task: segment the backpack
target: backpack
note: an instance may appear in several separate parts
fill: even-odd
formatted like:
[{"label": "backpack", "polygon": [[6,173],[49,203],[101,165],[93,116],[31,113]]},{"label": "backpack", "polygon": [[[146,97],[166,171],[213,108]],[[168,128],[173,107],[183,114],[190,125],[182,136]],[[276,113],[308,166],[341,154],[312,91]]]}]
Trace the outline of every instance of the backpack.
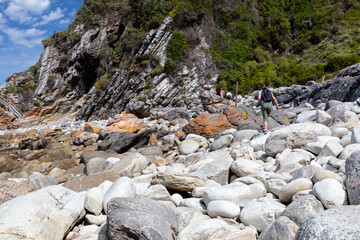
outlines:
[{"label": "backpack", "polygon": [[263,89],[261,95],[261,100],[263,100],[265,102],[272,102],[272,95],[271,91],[267,89]]}]

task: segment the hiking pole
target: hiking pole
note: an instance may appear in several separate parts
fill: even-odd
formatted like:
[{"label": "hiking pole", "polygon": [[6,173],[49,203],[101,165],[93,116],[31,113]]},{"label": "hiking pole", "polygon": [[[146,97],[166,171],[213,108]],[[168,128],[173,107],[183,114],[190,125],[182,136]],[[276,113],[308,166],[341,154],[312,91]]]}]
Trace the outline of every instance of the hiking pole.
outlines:
[{"label": "hiking pole", "polygon": [[236,98],[235,107],[237,107],[238,101],[238,95],[237,97],[238,93],[238,80],[236,83]]}]

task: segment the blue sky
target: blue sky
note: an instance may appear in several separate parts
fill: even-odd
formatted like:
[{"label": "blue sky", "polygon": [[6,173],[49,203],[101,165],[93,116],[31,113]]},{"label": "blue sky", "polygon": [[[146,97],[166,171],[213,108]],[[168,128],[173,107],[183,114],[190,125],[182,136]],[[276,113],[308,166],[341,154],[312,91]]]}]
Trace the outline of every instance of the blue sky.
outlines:
[{"label": "blue sky", "polygon": [[83,0],[0,0],[0,84],[6,84],[6,78],[17,72],[25,71],[31,66],[37,63],[44,49],[41,43],[41,41],[51,36],[54,31],[58,32],[67,29],[69,24],[73,21],[76,13],[83,3]]}]

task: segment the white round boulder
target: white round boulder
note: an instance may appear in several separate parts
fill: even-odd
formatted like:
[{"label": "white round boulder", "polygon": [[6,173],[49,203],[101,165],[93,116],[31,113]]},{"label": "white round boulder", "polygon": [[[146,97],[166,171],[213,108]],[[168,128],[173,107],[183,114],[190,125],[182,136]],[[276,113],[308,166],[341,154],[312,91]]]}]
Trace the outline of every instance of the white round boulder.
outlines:
[{"label": "white round boulder", "polygon": [[247,226],[251,225],[253,226],[260,232],[264,230],[267,227],[274,221],[275,221],[275,211],[273,208],[266,204],[262,202],[248,202],[241,211],[240,216],[240,218],[241,222]]},{"label": "white round boulder", "polygon": [[283,187],[280,192],[279,197],[282,202],[286,203],[290,203],[292,200],[293,194],[294,196],[297,192],[305,190],[312,189],[313,186],[312,181],[306,178],[299,178],[297,179],[292,181]]},{"label": "white round boulder", "polygon": [[250,175],[260,171],[263,171],[263,169],[262,165],[254,161],[245,159],[244,158],[240,158],[231,163],[231,169],[237,176],[242,177]]},{"label": "white round boulder", "polygon": [[84,205],[85,209],[97,216],[100,215],[101,212],[103,207],[102,206],[103,201],[104,197],[104,192],[98,187],[93,187],[95,188],[91,188],[87,193],[85,199],[85,203]]},{"label": "white round boulder", "polygon": [[[246,229],[242,230],[237,226],[234,226],[220,219],[210,219],[206,220],[193,222],[188,225],[181,231],[179,233],[176,240],[184,240],[215,239],[255,239],[255,234],[250,232]],[[236,234],[240,237],[244,231],[247,237],[231,238],[231,235]]]},{"label": "white round boulder", "polygon": [[347,201],[347,198],[345,190],[344,190],[342,185],[336,180],[332,178],[327,178],[315,184],[313,190],[315,196],[321,201],[325,208],[331,208],[343,205],[345,205]]},{"label": "white round boulder", "polygon": [[104,212],[107,213],[107,205],[110,201],[112,198],[119,197],[127,197],[134,198],[136,195],[136,188],[133,180],[127,177],[121,177],[112,184],[106,192],[104,196],[103,205]]},{"label": "white round boulder", "polygon": [[220,216],[220,217],[229,218],[235,218],[239,216],[240,212],[240,207],[236,204],[232,202],[224,200],[216,200],[211,202],[210,202],[207,207],[207,214],[212,218]]},{"label": "white round boulder", "polygon": [[195,153],[199,148],[199,143],[197,141],[190,139],[189,140],[185,140],[180,143],[179,146],[178,150],[180,155],[187,155],[193,153]]},{"label": "white round boulder", "polygon": [[208,188],[204,191],[203,196],[203,200],[206,205],[208,205],[211,201],[218,200],[227,200],[232,202],[237,203],[243,199],[250,199],[251,197],[251,190],[249,186],[245,184],[236,182],[237,183],[231,183],[231,184],[219,187]]},{"label": "white round boulder", "polygon": [[286,185],[287,185],[286,182],[281,179],[279,179],[273,178],[275,179],[270,179],[266,180],[265,185],[266,190],[271,193],[272,193],[277,196],[279,196],[282,188]]}]

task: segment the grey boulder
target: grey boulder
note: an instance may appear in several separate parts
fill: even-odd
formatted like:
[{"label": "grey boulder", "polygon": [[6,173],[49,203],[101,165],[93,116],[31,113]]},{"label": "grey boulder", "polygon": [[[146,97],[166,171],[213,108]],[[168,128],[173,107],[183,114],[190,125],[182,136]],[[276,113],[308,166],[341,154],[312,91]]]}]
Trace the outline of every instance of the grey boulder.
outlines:
[{"label": "grey boulder", "polygon": [[169,207],[154,200],[147,198],[113,198],[108,204],[108,213],[107,224],[108,228],[107,231],[109,239],[117,240],[124,239],[135,239],[158,240],[166,240],[175,239],[178,229],[178,224],[176,215]]},{"label": "grey boulder", "polygon": [[360,206],[358,205],[356,206],[349,205],[345,206],[341,206],[330,209],[319,213],[305,221],[301,226],[295,237],[296,240],[339,240],[360,239],[360,231],[359,227],[360,217]]}]

